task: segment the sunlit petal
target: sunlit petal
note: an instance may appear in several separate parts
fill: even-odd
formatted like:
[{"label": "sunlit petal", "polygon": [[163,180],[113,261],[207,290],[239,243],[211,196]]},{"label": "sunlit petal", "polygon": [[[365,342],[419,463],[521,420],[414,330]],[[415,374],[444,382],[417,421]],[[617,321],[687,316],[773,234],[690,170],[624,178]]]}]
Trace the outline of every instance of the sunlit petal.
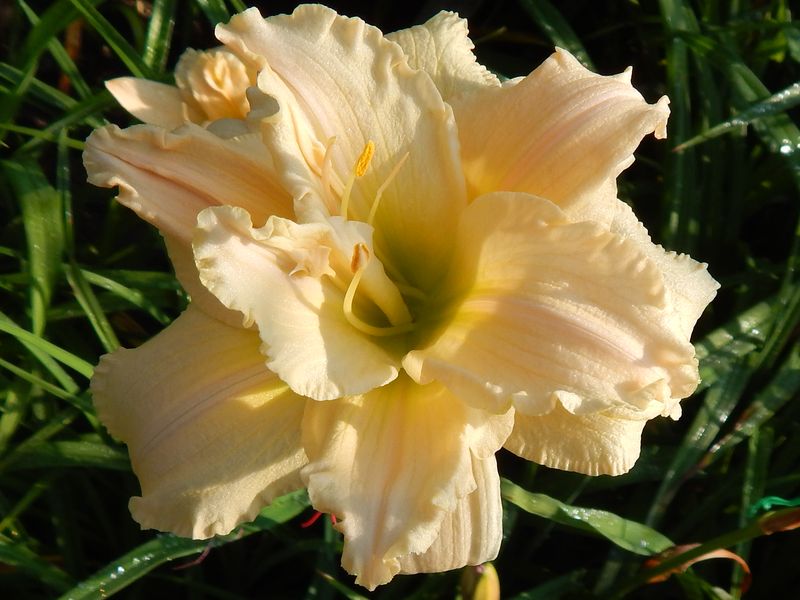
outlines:
[{"label": "sunlit petal", "polygon": [[297,471],[307,462],[298,437],[305,399],[294,395],[276,376],[265,368],[258,350],[258,334],[227,326],[191,307],[168,328],[136,350],[120,350],[103,358],[92,380],[92,392],[98,414],[113,435],[127,443],[133,467],[139,479],[143,495],[131,500],[131,511],[142,526],[196,538],[228,533],[236,524],[253,519],[264,505],[280,494],[302,486]]},{"label": "sunlit petal", "polygon": [[201,119],[201,115],[193,112],[184,104],[180,91],[177,87],[161,83],[133,77],[123,77],[106,81],[106,87],[122,107],[138,119],[145,123],[171,129],[178,127],[189,121]]},{"label": "sunlit petal", "polygon": [[199,211],[209,206],[224,204],[244,207],[260,225],[272,214],[292,216],[291,198],[276,182],[273,167],[266,152],[260,154],[252,153],[252,144],[221,139],[198,126],[189,124],[172,133],[158,127],[142,125],[122,130],[113,125],[94,131],[87,141],[84,161],[91,183],[103,187],[120,186],[119,201],[159,228],[162,232],[186,243],[190,243]]},{"label": "sunlit petal", "polygon": [[537,416],[528,416],[517,413],[513,433],[504,445],[507,449],[524,458],[552,468],[578,472],[589,475],[618,475],[629,471],[639,457],[641,436],[646,420],[629,418],[612,410],[583,415],[574,415],[558,405],[549,414]]},{"label": "sunlit petal", "polygon": [[[318,197],[330,214],[336,214],[341,204],[330,196],[339,197],[369,141],[374,144],[374,155],[349,196],[349,217],[367,222],[378,191],[398,165],[404,160],[397,177],[384,188],[376,215],[376,246],[386,248],[408,279],[439,276],[448,253],[446,240],[465,201],[454,118],[427,74],[409,68],[402,50],[360,19],[342,17],[321,5],[304,5],[292,14],[263,19],[255,8],[247,10],[216,30],[220,40],[245,60],[261,68],[258,81],[260,90],[278,102],[281,112],[266,123],[265,139],[277,158],[285,186],[296,197]],[[322,183],[326,153],[330,162],[330,193]]]},{"label": "sunlit petal", "polygon": [[473,51],[474,45],[468,34],[467,21],[458,17],[455,13],[442,11],[423,24],[388,34],[386,38],[398,43],[405,53],[412,68],[424,70],[432,78],[445,101],[451,101],[454,97],[485,87],[496,87],[500,85],[498,78],[485,67],[477,62]]},{"label": "sunlit petal", "polygon": [[[439,385],[418,386],[404,376],[389,385],[364,395],[308,405],[303,422],[303,442],[310,461],[302,473],[313,504],[319,510],[336,515],[345,538],[342,566],[357,577],[357,582],[371,589],[390,580],[401,568],[400,559],[410,553],[425,553],[436,540],[446,515],[457,509],[468,511],[459,502],[477,488],[476,477],[489,486],[492,478],[484,471],[473,474],[471,447],[498,441],[475,438],[472,422],[484,416],[479,411],[471,410]],[[487,513],[492,500],[488,495],[485,501]]]},{"label": "sunlit petal", "polygon": [[499,477],[495,457],[492,455],[482,460],[472,457],[472,468],[477,488],[466,497],[459,500],[455,510],[447,513],[442,522],[438,536],[429,549],[422,554],[413,554],[400,558],[401,573],[439,572],[459,568],[466,565],[477,565],[496,558],[502,539],[502,508]]},{"label": "sunlit petal", "polygon": [[472,196],[495,190],[520,191],[547,198],[564,208],[616,176],[633,161],[632,154],[644,135],[654,131],[657,138],[666,136],[666,121],[669,114],[666,97],[650,106],[631,85],[629,71],[615,76],[600,76],[589,71],[567,52],[560,49],[527,77],[512,85],[485,89],[479,93],[470,94],[454,104],[461,142],[464,167]]},{"label": "sunlit petal", "polygon": [[422,383],[435,379],[443,382],[463,398],[503,407],[511,400],[518,411],[531,415],[547,414],[559,401],[570,413],[585,414],[613,406],[635,407],[645,418],[671,411],[677,400],[690,394],[697,385],[697,367],[693,348],[686,338],[669,329],[673,311],[658,268],[639,251],[638,246],[591,223],[571,223],[554,204],[525,194],[497,193],[478,198],[465,213],[459,237],[460,261],[451,285],[454,294],[463,289],[463,299],[441,333],[435,335],[427,347],[410,353],[403,362],[406,371]]},{"label": "sunlit petal", "polygon": [[220,207],[201,212],[194,245],[195,257],[203,284],[228,308],[242,312],[245,325],[256,324],[264,344],[262,350],[268,358],[267,366],[274,371],[297,393],[317,399],[325,400],[349,394],[362,393],[394,379],[398,372],[398,359],[392,356],[371,337],[354,328],[346,319],[342,308],[346,283],[335,285],[339,275],[334,267],[344,262],[349,265],[352,247],[346,249],[346,259],[342,259],[330,227],[325,224],[297,224],[272,217],[262,229],[254,229],[248,214],[240,208]]}]

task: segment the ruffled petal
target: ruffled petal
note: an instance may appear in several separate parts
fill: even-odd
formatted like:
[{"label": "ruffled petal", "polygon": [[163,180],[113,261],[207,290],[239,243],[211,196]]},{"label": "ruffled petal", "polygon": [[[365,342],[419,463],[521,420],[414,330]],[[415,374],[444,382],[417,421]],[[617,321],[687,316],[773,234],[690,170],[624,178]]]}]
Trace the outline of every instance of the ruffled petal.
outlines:
[{"label": "ruffled petal", "polygon": [[687,337],[673,327],[671,307],[660,270],[632,243],[592,223],[571,223],[553,203],[524,194],[498,193],[478,198],[465,212],[457,242],[459,255],[446,288],[453,295],[454,313],[425,346],[408,354],[402,363],[406,371],[419,382],[442,381],[463,399],[505,409],[510,401],[524,415],[548,414],[558,402],[571,413],[585,414],[619,406],[637,410],[642,418],[671,413],[678,400],[691,394],[698,382],[697,363]]},{"label": "ruffled petal", "polygon": [[502,507],[499,478],[495,457],[492,455],[482,460],[472,457],[472,468],[477,488],[466,497],[461,499],[454,510],[446,515],[442,522],[438,537],[425,553],[405,556],[400,559],[401,573],[407,574],[429,572],[439,572],[458,568],[468,565],[478,565],[496,558],[502,541]]},{"label": "ruffled petal", "polygon": [[[353,327],[346,318],[343,309],[345,290],[353,274],[350,269],[353,246],[342,248],[337,246],[335,233],[326,223],[300,224],[272,217],[263,228],[254,229],[248,214],[242,208],[218,207],[205,210],[199,216],[194,248],[201,281],[226,307],[242,312],[245,326],[256,324],[264,344],[262,350],[268,358],[267,366],[299,394],[320,400],[327,400],[349,394],[361,393],[391,381],[397,376],[399,360],[370,336]],[[361,243],[369,249],[372,242],[362,235]]]},{"label": "ruffled petal", "polygon": [[260,225],[271,215],[292,216],[291,198],[276,182],[273,166],[265,149],[260,155],[252,152],[252,143],[234,140],[224,140],[198,126],[190,124],[172,133],[158,127],[143,125],[122,130],[113,125],[94,131],[87,140],[84,161],[91,183],[103,187],[120,186],[119,201],[135,211],[144,219],[158,227],[162,232],[186,243],[190,243],[198,213],[206,207],[222,204],[244,207]]},{"label": "ruffled petal", "polygon": [[[476,422],[493,421],[489,415],[469,408],[439,385],[417,386],[405,376],[392,383],[362,396],[350,397],[323,403],[308,403],[303,423],[303,443],[310,461],[302,473],[315,509],[335,515],[339,520],[337,528],[344,533],[343,567],[357,577],[356,582],[370,589],[387,582],[400,571],[402,557],[426,552],[437,539],[445,517],[455,510],[468,510],[460,501],[477,489],[476,478],[491,487],[490,475],[484,470],[473,471],[471,448],[479,447],[482,454],[498,440],[493,435],[476,439]],[[504,421],[493,419],[498,429],[506,425]],[[470,506],[480,505],[482,500],[475,498]],[[487,491],[486,511],[492,502]]]},{"label": "ruffled petal", "polygon": [[256,74],[253,69],[249,69],[232,53],[224,48],[215,48],[207,51],[186,50],[181,56],[175,68],[176,85],[180,90],[187,105],[193,108],[196,113],[202,115],[202,121],[212,121],[222,119],[244,119],[250,108],[246,96],[247,88],[255,84]]},{"label": "ruffled petal", "polygon": [[302,486],[298,473],[306,460],[300,441],[301,420],[306,400],[295,395],[272,373],[265,368],[258,349],[259,339],[254,332],[228,327],[191,306],[170,327],[135,350],[119,350],[102,358],[90,385],[99,416],[112,435],[127,443],[133,468],[141,484],[142,496],[131,499],[130,509],[135,519],[145,528],[153,528],[186,537],[205,538],[230,532],[237,524],[251,520],[275,497]]},{"label": "ruffled petal", "polygon": [[612,232],[636,243],[638,247],[661,271],[674,309],[674,325],[688,340],[697,321],[705,309],[715,297],[720,284],[708,273],[706,264],[696,261],[687,255],[665,250],[662,246],[653,244],[645,227],[638,220],[630,207],[622,202],[617,202],[610,227]]},{"label": "ruffled petal", "polygon": [[505,448],[524,458],[555,469],[574,471],[588,475],[617,475],[625,473],[632,468],[640,454],[641,436],[646,420],[629,418],[613,410],[584,415],[574,415],[558,405],[549,414],[538,416],[527,416],[517,413],[513,433],[505,444]]},{"label": "ruffled petal", "polygon": [[[376,245],[384,256],[391,256],[411,284],[422,285],[415,278],[426,277],[433,282],[444,268],[449,246],[447,239],[465,202],[464,182],[459,160],[457,136],[452,112],[426,74],[409,68],[402,50],[360,19],[342,17],[321,5],[303,5],[292,14],[263,19],[256,9],[248,9],[217,29],[217,37],[244,60],[259,69],[258,85],[266,103],[277,102],[281,111],[264,120],[265,141],[273,151],[286,187],[297,198],[314,199],[313,209],[340,215],[346,202],[349,217],[366,222],[380,189],[385,184],[375,217]],[[359,175],[345,203],[347,183],[356,171]],[[371,141],[374,149],[369,160],[359,161]],[[305,203],[299,211],[301,218],[310,218]],[[250,118],[261,118],[257,109]]]},{"label": "ruffled petal", "polygon": [[525,192],[546,198],[564,208],[616,176],[634,160],[632,154],[644,135],[654,131],[658,138],[666,136],[666,123],[669,113],[666,96],[650,106],[630,84],[630,70],[615,76],[600,76],[589,71],[565,50],[559,49],[530,75],[514,84],[466,95],[454,105],[462,147],[462,158],[472,198],[496,190]]},{"label": "ruffled petal", "polygon": [[123,108],[138,119],[145,123],[169,129],[174,129],[189,121],[199,121],[202,115],[193,112],[183,101],[180,91],[177,87],[144,79],[132,77],[122,77],[106,81],[105,86]]},{"label": "ruffled petal", "polygon": [[474,45],[468,35],[468,22],[452,12],[442,11],[423,24],[388,34],[386,38],[399,44],[405,53],[412,68],[423,70],[432,78],[445,101],[449,102],[460,95],[487,87],[500,87],[500,82],[496,76],[477,62],[473,51]]}]

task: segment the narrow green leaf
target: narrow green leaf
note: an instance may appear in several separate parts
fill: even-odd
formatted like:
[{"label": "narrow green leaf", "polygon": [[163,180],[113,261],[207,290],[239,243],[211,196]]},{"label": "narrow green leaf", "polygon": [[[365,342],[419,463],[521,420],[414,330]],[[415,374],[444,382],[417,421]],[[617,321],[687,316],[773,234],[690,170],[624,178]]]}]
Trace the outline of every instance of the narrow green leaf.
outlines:
[{"label": "narrow green leaf", "polygon": [[703,463],[704,467],[710,464],[719,456],[726,454],[728,450],[742,441],[757,433],[760,428],[791,400],[795,399],[800,391],[800,347],[795,346],[772,380],[762,389],[741,415],[731,431],[711,448]]},{"label": "narrow green leaf", "polygon": [[678,490],[687,477],[697,469],[701,458],[711,445],[725,422],[736,407],[752,374],[745,361],[743,359],[738,365],[727,372],[707,392],[702,406],[683,438],[663,479],[650,508],[646,521],[649,526],[657,526]]},{"label": "narrow green leaf", "polygon": [[103,594],[108,596],[117,592],[130,585],[150,571],[167,562],[179,558],[201,553],[208,548],[212,548],[232,542],[255,533],[269,531],[279,524],[285,523],[300,514],[309,504],[306,492],[302,490],[285,495],[277,499],[262,511],[252,523],[243,525],[229,535],[216,537],[209,540],[193,540],[179,537],[169,534],[163,534],[139,546],[132,551],[120,557],[63,595],[60,600],[93,600]]},{"label": "narrow green leaf", "polygon": [[54,565],[37,556],[34,552],[20,544],[6,543],[0,538],[0,563],[18,569],[37,581],[54,591],[61,592],[68,589],[74,585],[74,580],[66,573]]},{"label": "narrow green leaf", "polygon": [[222,22],[227,22],[230,18],[230,14],[223,0],[195,0],[197,4],[207,17],[212,26]]},{"label": "narrow green leaf", "polygon": [[[91,95],[91,90],[73,61],[63,46],[58,39],[54,32],[50,35],[41,37],[47,41],[47,47],[53,58],[59,66],[64,74],[69,80],[76,93],[81,97],[85,97]],[[41,21],[38,15],[31,9],[29,5],[22,0],[17,0],[18,5],[21,7],[26,16],[34,26],[38,25]],[[67,26],[72,19],[74,19],[75,13],[74,8],[72,8],[71,13],[65,16],[59,25]],[[67,4],[62,1],[57,4]]]},{"label": "narrow green leaf", "polygon": [[130,464],[126,452],[99,442],[81,441],[58,441],[54,442],[45,442],[29,446],[16,454],[8,469],[10,471],[30,469],[51,469],[75,467],[90,467],[123,471],[130,471]]},{"label": "narrow green leaf", "polygon": [[92,327],[102,344],[106,352],[111,352],[117,349],[120,345],[116,335],[93,291],[84,277],[80,268],[75,263],[70,263],[66,269],[66,276],[75,297],[83,309]]},{"label": "narrow green leaf", "polygon": [[712,127],[701,134],[697,135],[675,147],[674,151],[678,152],[704,142],[752,123],[758,119],[777,114],[783,113],[800,104],[800,83],[795,83],[763,100],[756,102],[735,116]]},{"label": "narrow green leaf", "polygon": [[547,0],[518,0],[519,4],[532,19],[544,32],[552,43],[567,50],[575,56],[583,65],[592,70],[596,70],[585,48],[573,29],[556,7]]},{"label": "narrow green leaf", "polygon": [[70,367],[87,378],[91,378],[93,371],[93,366],[89,363],[64,349],[20,327],[9,320],[0,318],[0,331],[7,333],[15,337],[22,343],[28,343],[35,348],[42,351],[62,363]]},{"label": "narrow green leaf", "polygon": [[163,72],[168,56],[171,42],[176,4],[176,0],[154,0],[146,34],[143,52],[143,61],[151,68],[159,73]]},{"label": "narrow green leaf", "polygon": [[142,60],[137,52],[105,17],[95,8],[90,0],[70,0],[86,19],[89,24],[100,34],[109,46],[128,68],[133,76],[144,78],[153,78],[153,74],[149,66]]},{"label": "narrow green leaf", "polygon": [[695,350],[700,363],[701,382],[696,393],[701,391],[712,385],[738,362],[763,346],[776,315],[777,298],[759,303],[738,315],[721,327],[711,332],[704,338],[695,344]]},{"label": "narrow green leaf", "polygon": [[49,183],[38,164],[30,160],[2,161],[0,166],[19,199],[27,239],[29,268],[32,286],[30,291],[31,305],[32,330],[39,335],[43,332],[46,324],[46,313],[61,266],[64,244],[64,234],[62,221],[63,209],[60,195]]},{"label": "narrow green leaf", "polygon": [[113,96],[106,90],[102,90],[96,94],[86,98],[71,107],[58,119],[50,124],[42,130],[42,135],[33,138],[18,148],[19,153],[29,153],[43,142],[58,137],[62,130],[76,125],[87,124],[91,121],[92,117],[114,103]]},{"label": "narrow green leaf", "polygon": [[571,506],[546,495],[530,492],[505,479],[501,479],[501,492],[504,499],[528,512],[566,526],[599,535],[609,540],[621,548],[637,554],[648,556],[665,550],[674,545],[669,539],[657,531],[643,524],[625,519],[613,513],[601,510]]}]

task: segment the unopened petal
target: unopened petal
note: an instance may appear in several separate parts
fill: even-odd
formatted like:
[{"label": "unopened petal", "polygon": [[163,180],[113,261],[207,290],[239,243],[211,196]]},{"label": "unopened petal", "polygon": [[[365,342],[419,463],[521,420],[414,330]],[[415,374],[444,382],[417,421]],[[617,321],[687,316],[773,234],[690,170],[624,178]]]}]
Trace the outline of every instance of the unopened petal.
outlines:
[{"label": "unopened petal", "polygon": [[253,519],[274,497],[302,486],[297,473],[306,461],[299,434],[305,399],[295,395],[272,373],[265,368],[258,347],[258,336],[253,332],[226,326],[191,306],[171,326],[137,349],[117,351],[104,357],[96,369],[91,388],[98,415],[111,433],[128,445],[133,468],[140,481],[142,495],[131,500],[131,511],[140,525],[197,539],[230,532],[237,524]]},{"label": "unopened petal", "polygon": [[442,11],[423,24],[388,34],[386,38],[399,44],[407,56],[409,65],[413,68],[425,71],[433,80],[445,101],[449,102],[460,95],[487,87],[496,87],[500,85],[498,78],[483,66],[478,63],[473,52],[474,45],[468,35],[467,21],[458,17],[455,13]]},{"label": "unopened petal", "polygon": [[110,80],[105,83],[106,87],[122,107],[138,119],[145,123],[169,129],[174,129],[200,116],[192,112],[190,108],[186,106],[177,87],[144,79],[132,77],[122,77]]},{"label": "unopened petal", "polygon": [[[372,338],[356,329],[346,320],[343,309],[345,283],[337,286],[335,266],[343,260],[332,255],[338,253],[330,227],[323,224],[299,224],[272,217],[264,228],[255,229],[246,211],[230,207],[206,209],[200,216],[194,244],[195,258],[203,284],[227,307],[241,312],[245,325],[256,324],[264,344],[262,350],[268,358],[267,366],[278,374],[295,392],[315,399],[326,400],[349,394],[361,393],[393,380],[398,374],[398,360]],[[351,247],[346,257],[349,263]]]},{"label": "unopened petal", "polygon": [[639,457],[642,431],[647,420],[629,418],[612,410],[583,415],[572,414],[560,406],[556,406],[549,414],[537,416],[527,416],[517,413],[513,433],[505,444],[505,448],[524,458],[552,468],[577,472],[589,475],[618,475],[628,472]]},{"label": "unopened petal", "polygon": [[472,468],[477,488],[467,496],[459,501],[455,509],[447,514],[443,520],[437,538],[428,550],[421,554],[411,554],[400,559],[402,573],[440,572],[470,565],[478,565],[496,558],[502,541],[502,505],[500,493],[500,484],[495,457],[492,455],[485,459],[472,458]]},{"label": "unopened petal", "polygon": [[423,554],[436,542],[446,516],[454,511],[470,512],[460,501],[477,489],[476,478],[486,485],[485,511],[490,516],[491,473],[473,471],[471,445],[485,443],[471,437],[470,422],[481,415],[467,407],[440,385],[418,386],[405,376],[366,395],[308,404],[303,423],[303,442],[310,461],[302,474],[315,509],[335,515],[345,540],[342,562],[344,568],[357,577],[357,583],[370,589],[387,582],[401,570],[401,559],[411,554]]},{"label": "unopened petal", "polygon": [[466,96],[454,105],[462,147],[462,157],[472,197],[495,190],[526,192],[546,198],[565,208],[616,176],[632,162],[634,150],[644,135],[654,132],[657,137],[664,137],[669,113],[666,96],[651,106],[630,84],[630,71],[614,76],[600,76],[589,71],[567,52],[560,49],[529,75],[514,85],[492,88]]},{"label": "unopened petal", "polygon": [[[447,257],[447,239],[465,202],[464,182],[459,160],[457,136],[452,112],[426,74],[409,68],[402,50],[360,19],[342,17],[321,5],[303,5],[292,14],[263,19],[255,8],[234,16],[229,24],[217,27],[217,36],[235,53],[259,67],[258,88],[280,105],[280,112],[265,121],[265,140],[274,152],[286,187],[297,199],[312,194],[330,214],[341,214],[345,185],[370,142],[375,147],[349,194],[347,217],[367,222],[380,188],[385,185],[375,214],[376,245],[392,256],[411,284],[422,285],[415,278],[434,280],[440,275]],[[399,167],[396,178],[389,177]]]},{"label": "unopened petal", "polygon": [[688,396],[697,387],[697,364],[690,340],[672,325],[673,310],[658,267],[640,252],[637,245],[591,223],[571,223],[554,204],[525,194],[499,193],[478,198],[465,213],[457,243],[460,253],[449,284],[456,308],[452,316],[427,345],[405,357],[403,364],[407,372],[422,383],[435,379],[446,384],[465,400],[478,401],[504,409],[510,401],[524,415],[548,414],[558,402],[574,414],[585,414],[620,405],[639,411],[644,418],[671,413],[678,399]]},{"label": "unopened petal", "polygon": [[265,150],[260,154],[252,152],[252,146],[248,143],[222,139],[195,125],[190,124],[172,133],[158,127],[143,125],[122,130],[113,125],[95,131],[87,140],[84,161],[91,183],[103,187],[120,186],[119,201],[167,234],[188,244],[192,236],[198,213],[206,207],[222,204],[244,207],[261,224],[272,214],[287,216],[292,214],[291,200],[275,180],[274,169]]}]

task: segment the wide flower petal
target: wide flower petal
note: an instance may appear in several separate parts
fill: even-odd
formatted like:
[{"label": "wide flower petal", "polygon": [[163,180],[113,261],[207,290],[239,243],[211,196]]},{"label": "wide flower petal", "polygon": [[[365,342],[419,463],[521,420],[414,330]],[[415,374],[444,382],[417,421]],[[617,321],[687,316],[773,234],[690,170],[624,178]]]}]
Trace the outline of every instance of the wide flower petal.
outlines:
[{"label": "wide flower petal", "polygon": [[454,510],[446,515],[442,522],[437,539],[425,553],[408,555],[400,559],[401,572],[406,574],[444,571],[462,567],[466,565],[478,565],[494,559],[498,554],[502,539],[502,505],[500,491],[500,482],[495,457],[492,455],[485,459],[472,458],[473,475],[476,482],[476,489],[466,497],[461,499]]},{"label": "wide flower petal", "polygon": [[87,140],[84,161],[91,183],[103,187],[120,186],[118,200],[167,234],[187,244],[191,241],[198,213],[206,207],[223,204],[243,207],[262,225],[270,215],[292,216],[291,198],[276,182],[273,166],[265,149],[259,154],[252,152],[252,144],[235,140],[224,140],[198,126],[190,124],[172,133],[158,127],[142,125],[122,130],[113,125],[94,131]]},{"label": "wide flower petal", "polygon": [[615,406],[635,407],[645,418],[671,412],[678,399],[688,396],[698,384],[697,365],[689,339],[671,328],[672,310],[659,269],[632,243],[591,222],[573,223],[553,203],[525,194],[497,193],[478,198],[464,213],[458,239],[458,258],[452,271],[453,279],[445,285],[456,307],[442,329],[423,347],[406,355],[404,369],[421,383],[440,380],[462,398],[504,409],[511,400],[519,412],[530,415],[546,414],[559,402],[570,412],[582,415]]},{"label": "wide flower petal", "polygon": [[[512,415],[497,417],[469,408],[437,383],[420,387],[406,377],[364,395],[308,404],[303,423],[303,441],[310,463],[302,471],[314,508],[336,515],[339,520],[337,528],[344,533],[345,542],[342,561],[344,568],[357,576],[357,583],[371,589],[388,581],[401,570],[401,559],[411,554],[425,553],[438,538],[443,522],[449,513],[459,509],[464,516],[468,510],[460,501],[477,489],[476,479],[489,486],[491,477],[485,470],[473,471],[472,457],[480,454],[490,456],[507,435]],[[475,435],[488,424],[494,431],[485,435]],[[489,491],[483,503],[488,514],[491,501]],[[472,507],[482,502],[476,498]]]},{"label": "wide flower petal", "polygon": [[[295,392],[315,399],[326,400],[349,394],[362,393],[392,380],[397,376],[399,360],[370,336],[353,327],[346,318],[343,308],[346,287],[353,275],[350,269],[353,246],[339,248],[333,228],[324,223],[300,224],[272,217],[263,228],[254,229],[248,214],[242,209],[230,207],[209,208],[200,214],[194,245],[195,258],[203,284],[228,308],[241,311],[246,326],[256,323],[264,344],[262,350],[268,358],[267,366],[278,374]],[[369,249],[372,241],[362,236],[359,242]]]},{"label": "wide flower petal", "polygon": [[170,327],[135,350],[119,350],[102,358],[92,380],[92,392],[99,417],[111,433],[128,445],[133,468],[141,484],[142,496],[133,498],[130,507],[135,519],[143,526],[197,539],[230,532],[237,524],[253,519],[274,497],[300,487],[299,470],[306,462],[299,433],[305,399],[295,395],[272,373],[265,368],[258,349],[259,339],[254,332],[228,327],[191,306]]},{"label": "wide flower petal", "polygon": [[546,198],[565,208],[616,176],[633,161],[632,153],[644,135],[654,131],[657,137],[665,137],[669,112],[666,97],[649,106],[630,83],[630,70],[616,76],[600,76],[586,69],[565,50],[559,50],[528,76],[513,85],[491,88],[465,96],[453,105],[462,146],[462,158],[472,198],[494,190],[521,191]]},{"label": "wide flower petal", "polygon": [[412,68],[423,70],[432,78],[444,100],[448,102],[462,94],[487,87],[499,87],[500,83],[497,77],[485,67],[477,62],[473,51],[474,45],[468,34],[468,22],[452,12],[442,11],[423,24],[387,34],[386,38],[399,44],[405,53]]},{"label": "wide flower petal", "polygon": [[[263,19],[256,9],[249,9],[217,28],[217,37],[233,51],[260,70],[258,85],[267,103],[277,102],[281,110],[265,120],[265,141],[273,152],[286,188],[297,198],[315,198],[314,208],[338,215],[348,205],[346,217],[366,222],[380,192],[381,199],[375,216],[376,246],[392,257],[412,285],[428,284],[442,273],[448,253],[447,233],[454,229],[458,213],[465,202],[464,180],[459,161],[457,135],[451,111],[426,73],[409,68],[401,48],[383,37],[380,31],[358,19],[342,17],[321,5],[304,5],[291,14]],[[346,183],[355,173],[359,176],[348,195]],[[372,143],[369,160],[359,160]],[[298,209],[301,218],[309,218],[307,211]],[[260,116],[257,109],[250,118]],[[415,281],[424,276],[430,281]]]},{"label": "wide flower petal", "polygon": [[123,77],[110,80],[105,83],[106,87],[122,107],[135,117],[145,123],[173,130],[189,121],[199,122],[202,118],[201,114],[193,112],[184,102],[180,91],[177,87],[144,79],[132,77]]},{"label": "wide flower petal", "polygon": [[527,416],[517,412],[513,432],[505,444],[505,448],[524,458],[552,468],[578,472],[588,475],[618,475],[629,471],[639,457],[642,431],[647,419],[633,419],[613,409],[585,415],[575,415],[558,405],[549,414],[537,416]]}]

